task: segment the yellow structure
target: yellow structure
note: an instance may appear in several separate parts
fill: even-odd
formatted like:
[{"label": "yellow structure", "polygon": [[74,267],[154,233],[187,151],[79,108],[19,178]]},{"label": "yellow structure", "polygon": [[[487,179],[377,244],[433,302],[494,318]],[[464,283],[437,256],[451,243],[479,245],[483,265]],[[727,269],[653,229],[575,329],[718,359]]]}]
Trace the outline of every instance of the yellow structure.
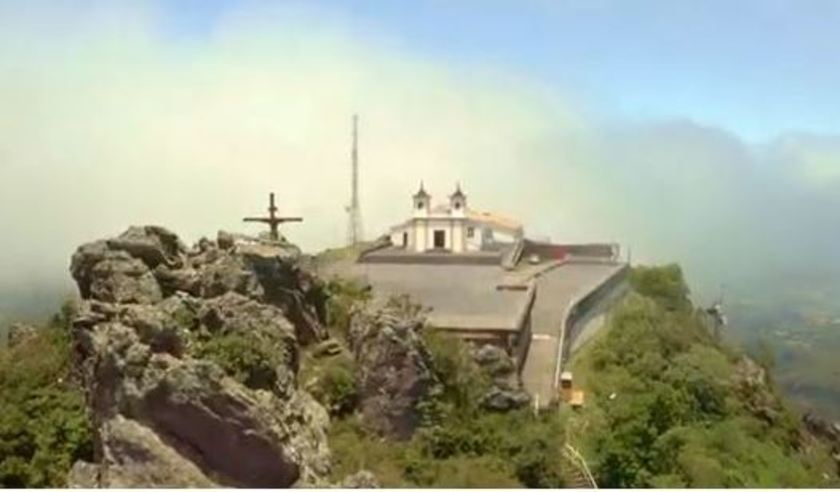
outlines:
[{"label": "yellow structure", "polygon": [[563,402],[568,404],[573,408],[579,408],[583,406],[585,401],[585,394],[583,390],[574,388],[573,379],[573,374],[569,371],[565,371],[561,374],[560,381],[560,397]]}]

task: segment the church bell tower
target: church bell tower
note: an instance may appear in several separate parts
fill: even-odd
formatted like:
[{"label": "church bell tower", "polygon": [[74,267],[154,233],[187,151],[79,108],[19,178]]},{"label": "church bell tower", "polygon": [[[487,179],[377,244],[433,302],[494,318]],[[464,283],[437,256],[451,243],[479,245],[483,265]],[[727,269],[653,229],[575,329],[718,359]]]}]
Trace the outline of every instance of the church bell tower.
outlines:
[{"label": "church bell tower", "polygon": [[423,182],[421,180],[420,188],[413,196],[413,217],[428,217],[431,206],[431,196],[425,191]]},{"label": "church bell tower", "polygon": [[465,217],[467,204],[466,196],[461,189],[460,183],[457,183],[455,192],[450,196],[450,212],[453,217]]}]

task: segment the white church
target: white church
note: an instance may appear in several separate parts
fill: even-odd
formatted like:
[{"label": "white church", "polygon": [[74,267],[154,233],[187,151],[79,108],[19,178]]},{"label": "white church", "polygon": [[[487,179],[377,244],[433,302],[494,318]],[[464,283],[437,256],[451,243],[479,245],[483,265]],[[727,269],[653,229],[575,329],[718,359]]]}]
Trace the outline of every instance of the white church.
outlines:
[{"label": "white church", "polygon": [[448,197],[448,202],[432,206],[432,196],[426,192],[421,182],[420,189],[413,196],[413,213],[411,218],[402,223],[391,228],[389,234],[392,246],[416,253],[433,252],[463,253],[495,250],[501,245],[509,245],[523,238],[523,229],[522,224],[511,218],[492,213],[478,211],[468,207],[467,198],[458,184],[453,194]]}]

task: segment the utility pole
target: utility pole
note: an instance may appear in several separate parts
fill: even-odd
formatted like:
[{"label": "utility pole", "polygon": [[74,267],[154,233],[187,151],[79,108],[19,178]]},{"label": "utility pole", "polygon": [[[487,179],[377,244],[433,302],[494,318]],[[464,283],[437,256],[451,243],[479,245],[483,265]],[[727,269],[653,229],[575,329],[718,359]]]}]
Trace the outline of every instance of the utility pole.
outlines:
[{"label": "utility pole", "polygon": [[349,246],[353,246],[362,240],[362,232],[361,213],[359,204],[358,187],[358,115],[354,114],[352,121],[352,152],[351,156],[352,166],[351,191],[351,199],[350,203],[345,209],[348,214],[348,224],[347,241]]}]

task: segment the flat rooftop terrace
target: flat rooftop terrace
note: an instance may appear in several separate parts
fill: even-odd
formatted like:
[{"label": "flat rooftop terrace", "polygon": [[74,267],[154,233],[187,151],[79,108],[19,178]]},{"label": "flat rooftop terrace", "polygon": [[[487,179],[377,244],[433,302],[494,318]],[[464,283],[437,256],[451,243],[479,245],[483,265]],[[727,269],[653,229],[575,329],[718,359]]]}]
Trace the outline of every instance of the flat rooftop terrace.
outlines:
[{"label": "flat rooftop terrace", "polygon": [[396,294],[408,294],[414,301],[432,309],[427,318],[432,325],[442,328],[469,330],[491,330],[514,331],[518,329],[519,319],[529,300],[529,292],[525,289],[498,289],[497,285],[503,283],[506,272],[496,264],[491,265],[469,264],[428,264],[358,263],[353,265],[351,274],[361,278],[373,286],[375,295],[383,298]]}]

